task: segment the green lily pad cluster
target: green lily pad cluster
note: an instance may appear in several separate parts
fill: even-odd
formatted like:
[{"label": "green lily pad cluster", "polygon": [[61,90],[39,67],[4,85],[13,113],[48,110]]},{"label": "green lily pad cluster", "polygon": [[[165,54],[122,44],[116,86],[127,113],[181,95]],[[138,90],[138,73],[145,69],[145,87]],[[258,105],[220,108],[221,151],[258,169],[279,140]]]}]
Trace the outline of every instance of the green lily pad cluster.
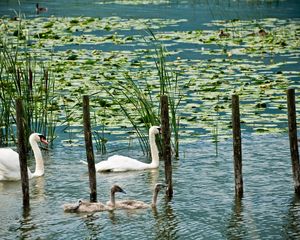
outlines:
[{"label": "green lily pad cluster", "polygon": [[[240,94],[242,128],[258,133],[276,133],[286,131],[287,127],[286,106],[286,96],[285,92],[288,87],[298,87],[300,78],[299,70],[300,34],[299,20],[264,19],[249,21],[244,20],[214,21],[205,24],[196,29],[188,31],[168,31],[169,26],[173,28],[187,21],[186,19],[126,19],[118,17],[106,17],[102,18],[80,17],[67,18],[57,17],[36,17],[38,18],[15,20],[4,18],[0,20],[0,28],[1,36],[11,42],[24,42],[28,51],[42,61],[48,61],[51,72],[56,81],[57,106],[62,106],[57,110],[58,120],[61,124],[66,124],[66,117],[69,126],[78,126],[82,124],[82,114],[81,103],[82,95],[90,94],[93,123],[94,126],[105,125],[107,130],[117,126],[125,130],[131,125],[113,99],[124,99],[124,104],[130,104],[118,89],[118,85],[126,83],[126,76],[130,76],[150,96],[156,96],[158,110],[159,108],[159,78],[155,65],[155,50],[153,46],[153,37],[145,31],[150,28],[154,33],[157,40],[168,49],[167,63],[170,70],[176,74],[182,100],[178,108],[179,121],[181,126],[180,137],[181,141],[191,141],[204,137],[216,142],[231,136],[231,94]],[[103,90],[103,86],[109,87],[110,95]],[[138,114],[135,118],[140,121]],[[132,105],[132,112],[136,111]]]}]

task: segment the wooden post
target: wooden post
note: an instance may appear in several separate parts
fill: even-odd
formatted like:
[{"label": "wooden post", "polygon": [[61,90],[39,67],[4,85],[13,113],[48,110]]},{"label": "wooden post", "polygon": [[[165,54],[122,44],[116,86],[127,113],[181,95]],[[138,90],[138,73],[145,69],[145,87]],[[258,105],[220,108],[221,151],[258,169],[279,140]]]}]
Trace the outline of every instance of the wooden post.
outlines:
[{"label": "wooden post", "polygon": [[95,167],[94,156],[92,140],[91,129],[90,121],[89,100],[89,96],[85,95],[84,97],[83,95],[83,117],[84,131],[85,139],[86,151],[88,166],[89,175],[90,193],[90,200],[91,202],[95,202],[97,201],[96,182],[96,172]]},{"label": "wooden post", "polygon": [[27,155],[25,143],[26,143],[25,136],[25,130],[24,123],[25,123],[23,106],[21,98],[16,99],[16,115],[18,142],[18,148],[19,156],[20,170],[22,186],[23,200],[23,205],[24,209],[29,209],[30,204],[29,199],[29,185],[28,176],[27,159]]},{"label": "wooden post", "polygon": [[295,192],[300,195],[300,176],[299,157],[297,133],[296,113],[295,98],[295,89],[288,89],[287,94],[288,119],[289,138],[290,144],[290,149],[292,165],[293,176]]},{"label": "wooden post", "polygon": [[240,120],[239,99],[238,95],[233,95],[232,98],[232,118],[233,138],[233,145],[234,165],[235,185],[235,193],[237,197],[242,197],[243,195],[243,188],[242,167],[242,148],[241,137]]},{"label": "wooden post", "polygon": [[169,199],[172,198],[173,194],[172,177],[172,172],[171,153],[170,136],[169,117],[168,98],[166,95],[162,95],[161,98],[161,114],[162,134],[162,147],[163,157],[165,164],[165,177],[168,187],[166,191],[166,194]]}]

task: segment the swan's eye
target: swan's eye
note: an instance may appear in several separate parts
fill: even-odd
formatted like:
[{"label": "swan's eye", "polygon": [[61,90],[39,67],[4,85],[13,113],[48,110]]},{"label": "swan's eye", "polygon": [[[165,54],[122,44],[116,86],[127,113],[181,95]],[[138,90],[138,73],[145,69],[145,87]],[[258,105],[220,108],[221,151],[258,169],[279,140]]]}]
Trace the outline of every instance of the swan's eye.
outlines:
[{"label": "swan's eye", "polygon": [[46,137],[44,135],[40,134],[37,136],[39,136],[41,140],[46,140]]}]

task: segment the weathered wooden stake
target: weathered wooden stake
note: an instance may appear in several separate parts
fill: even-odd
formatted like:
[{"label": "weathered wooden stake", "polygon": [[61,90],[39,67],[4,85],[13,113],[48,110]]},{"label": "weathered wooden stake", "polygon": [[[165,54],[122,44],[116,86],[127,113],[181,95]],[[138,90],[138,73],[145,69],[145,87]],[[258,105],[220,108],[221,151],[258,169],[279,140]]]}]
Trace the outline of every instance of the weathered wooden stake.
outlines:
[{"label": "weathered wooden stake", "polygon": [[89,173],[90,193],[90,200],[91,202],[95,202],[97,201],[96,182],[96,174],[94,156],[92,140],[91,129],[90,121],[89,100],[89,96],[85,95],[84,97],[83,95],[83,115],[84,131],[85,139],[86,151],[88,166]]},{"label": "weathered wooden stake", "polygon": [[289,137],[290,145],[290,149],[292,165],[293,176],[295,192],[300,195],[300,177],[299,156],[298,146],[297,131],[296,115],[295,96],[295,89],[288,89],[287,94],[288,119]]},{"label": "weathered wooden stake", "polygon": [[16,99],[16,115],[18,142],[18,148],[19,156],[20,170],[22,186],[23,200],[23,208],[25,209],[29,209],[30,204],[29,199],[29,185],[28,176],[27,159],[25,134],[25,130],[24,123],[25,123],[23,106],[21,98]]},{"label": "weathered wooden stake", "polygon": [[233,95],[232,98],[232,118],[233,138],[234,167],[235,183],[235,193],[237,197],[242,197],[243,195],[243,188],[242,167],[242,148],[241,137],[240,120],[239,99],[238,95]]},{"label": "weathered wooden stake", "polygon": [[165,164],[165,177],[168,187],[166,191],[166,194],[168,198],[172,198],[173,194],[172,177],[172,171],[171,152],[170,137],[169,116],[168,98],[166,95],[162,95],[160,101],[161,99],[161,114],[162,134],[162,147],[163,157]]}]

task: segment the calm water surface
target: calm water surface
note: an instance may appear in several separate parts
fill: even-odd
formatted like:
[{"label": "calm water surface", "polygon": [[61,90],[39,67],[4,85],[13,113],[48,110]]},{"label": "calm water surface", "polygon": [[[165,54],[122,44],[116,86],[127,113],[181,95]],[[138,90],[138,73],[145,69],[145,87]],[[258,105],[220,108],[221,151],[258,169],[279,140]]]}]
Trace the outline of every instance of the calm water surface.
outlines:
[{"label": "calm water surface", "polygon": [[[232,141],[221,142],[218,147],[219,155],[215,156],[215,144],[200,141],[183,145],[180,159],[173,162],[174,197],[171,202],[167,202],[163,194],[160,195],[157,211],[151,209],[130,211],[120,210],[90,214],[80,214],[64,213],[61,206],[65,202],[74,202],[79,199],[88,199],[89,195],[88,175],[86,167],[78,161],[85,158],[84,147],[72,148],[57,146],[45,154],[46,170],[45,176],[30,181],[31,209],[29,213],[24,214],[21,207],[22,203],[20,182],[13,183],[9,182],[0,183],[0,213],[0,239],[120,239],[295,239],[300,236],[300,199],[294,196],[289,151],[288,137],[281,135],[274,135],[256,136],[247,135],[243,137],[244,169],[244,198],[240,201],[235,200],[232,157]],[[162,162],[159,170],[151,171],[141,171],[125,173],[97,173],[98,200],[105,202],[109,197],[109,189],[112,184],[117,183],[127,191],[126,195],[117,195],[121,199],[137,199],[150,202],[153,187],[155,183],[164,181],[164,167]],[[128,150],[128,155],[147,161],[137,150]],[[102,157],[97,155],[97,160]]]},{"label": "calm water surface", "polygon": [[[20,182],[0,182],[0,239],[273,239],[300,239],[300,200],[294,194],[288,140],[287,135],[268,135],[260,136],[245,132],[243,138],[243,155],[244,199],[235,200],[232,155],[232,144],[230,140],[219,143],[217,156],[214,144],[199,140],[191,143],[182,144],[179,160],[173,161],[174,198],[169,202],[160,194],[157,212],[151,209],[145,210],[104,212],[92,214],[65,214],[62,209],[62,204],[88,198],[89,190],[87,168],[78,161],[86,159],[84,146],[74,147],[62,147],[59,140],[49,152],[44,152],[46,169],[45,176],[30,181],[31,209],[29,213],[24,213],[22,209],[22,199]],[[50,9],[46,15],[67,16],[96,16],[145,17],[186,18],[188,22],[179,26],[183,29],[197,29],[198,25],[213,20],[239,18],[248,19],[266,17],[289,18],[300,18],[299,1],[172,1],[159,5],[137,5],[95,4],[96,1],[38,1]],[[160,169],[153,171],[142,171],[126,173],[97,174],[98,200],[105,202],[109,197],[109,190],[112,184],[117,183],[127,191],[127,195],[118,195],[122,199],[137,199],[150,202],[154,184],[164,181],[164,167],[162,162]],[[18,9],[17,1],[0,1],[0,15],[14,15],[12,9]],[[33,1],[22,1],[21,11],[29,17],[35,17]],[[125,151],[128,156],[135,157],[145,161],[149,161],[136,147]],[[116,143],[108,148],[112,150],[123,148],[126,144]],[[96,155],[97,162],[106,156]],[[32,170],[34,164],[32,158],[29,164]],[[97,1],[104,3],[109,1]]]}]

